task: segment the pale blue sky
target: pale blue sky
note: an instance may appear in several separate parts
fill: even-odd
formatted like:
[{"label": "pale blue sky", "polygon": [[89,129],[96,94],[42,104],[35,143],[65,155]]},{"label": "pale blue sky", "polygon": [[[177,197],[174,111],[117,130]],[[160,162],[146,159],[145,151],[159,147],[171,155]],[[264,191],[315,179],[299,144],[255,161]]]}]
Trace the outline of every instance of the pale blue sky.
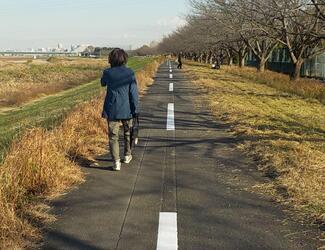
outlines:
[{"label": "pale blue sky", "polygon": [[183,23],[182,17],[188,12],[188,0],[0,0],[0,49],[19,49],[45,47],[54,47],[59,42],[68,47],[72,44],[90,44],[102,46],[126,46],[131,45],[134,47],[149,43],[153,40],[157,40],[161,39],[163,35],[167,34]]}]

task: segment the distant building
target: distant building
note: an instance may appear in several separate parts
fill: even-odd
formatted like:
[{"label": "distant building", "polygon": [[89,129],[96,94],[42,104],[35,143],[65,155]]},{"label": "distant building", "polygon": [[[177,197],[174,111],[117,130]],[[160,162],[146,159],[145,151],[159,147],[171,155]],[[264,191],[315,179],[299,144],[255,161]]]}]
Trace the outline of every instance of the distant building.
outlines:
[{"label": "distant building", "polygon": [[45,48],[40,48],[36,50],[39,52],[47,52],[47,49]]}]

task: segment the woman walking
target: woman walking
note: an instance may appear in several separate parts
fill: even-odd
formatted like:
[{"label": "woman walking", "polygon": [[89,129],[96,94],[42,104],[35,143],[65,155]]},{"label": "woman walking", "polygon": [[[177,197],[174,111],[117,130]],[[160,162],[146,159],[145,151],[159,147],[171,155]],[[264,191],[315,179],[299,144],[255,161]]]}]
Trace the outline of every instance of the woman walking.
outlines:
[{"label": "woman walking", "polygon": [[126,67],[128,56],[124,50],[117,48],[110,52],[108,59],[111,67],[104,70],[101,80],[101,85],[107,87],[107,93],[105,99],[103,110],[103,117],[107,119],[109,128],[109,143],[110,151],[114,163],[113,170],[119,171],[121,167],[121,162],[119,150],[119,135],[120,125],[123,125],[124,139],[124,156],[123,163],[129,163],[132,159],[130,131],[132,124],[132,118],[136,116],[138,112],[138,95],[137,84],[134,72],[130,68]]}]

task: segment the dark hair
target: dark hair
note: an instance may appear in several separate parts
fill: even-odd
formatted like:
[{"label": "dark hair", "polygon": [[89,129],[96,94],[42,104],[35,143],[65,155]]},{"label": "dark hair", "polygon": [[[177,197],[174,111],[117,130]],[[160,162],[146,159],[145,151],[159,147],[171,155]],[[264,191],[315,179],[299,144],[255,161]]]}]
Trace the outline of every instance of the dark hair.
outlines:
[{"label": "dark hair", "polygon": [[128,55],[124,50],[119,48],[116,48],[112,50],[109,55],[109,62],[111,66],[112,67],[116,67],[121,66],[127,64],[128,59]]}]

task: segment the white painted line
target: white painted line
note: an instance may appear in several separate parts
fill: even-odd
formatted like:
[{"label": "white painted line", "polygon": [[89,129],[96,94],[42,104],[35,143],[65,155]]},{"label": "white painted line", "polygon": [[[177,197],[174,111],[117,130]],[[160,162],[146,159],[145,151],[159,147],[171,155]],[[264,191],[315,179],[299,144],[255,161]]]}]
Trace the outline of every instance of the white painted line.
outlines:
[{"label": "white painted line", "polygon": [[167,114],[167,131],[170,131],[175,130],[174,112],[174,103],[168,103]]},{"label": "white painted line", "polygon": [[171,80],[173,78],[173,74],[170,74],[169,77]]},{"label": "white painted line", "polygon": [[172,69],[170,69],[170,73],[172,73]]},{"label": "white painted line", "polygon": [[178,248],[177,227],[177,213],[173,212],[161,212],[159,216],[158,240],[157,245],[157,250],[177,250]]},{"label": "white painted line", "polygon": [[173,90],[173,83],[170,83],[169,86],[169,91],[172,92]]}]

